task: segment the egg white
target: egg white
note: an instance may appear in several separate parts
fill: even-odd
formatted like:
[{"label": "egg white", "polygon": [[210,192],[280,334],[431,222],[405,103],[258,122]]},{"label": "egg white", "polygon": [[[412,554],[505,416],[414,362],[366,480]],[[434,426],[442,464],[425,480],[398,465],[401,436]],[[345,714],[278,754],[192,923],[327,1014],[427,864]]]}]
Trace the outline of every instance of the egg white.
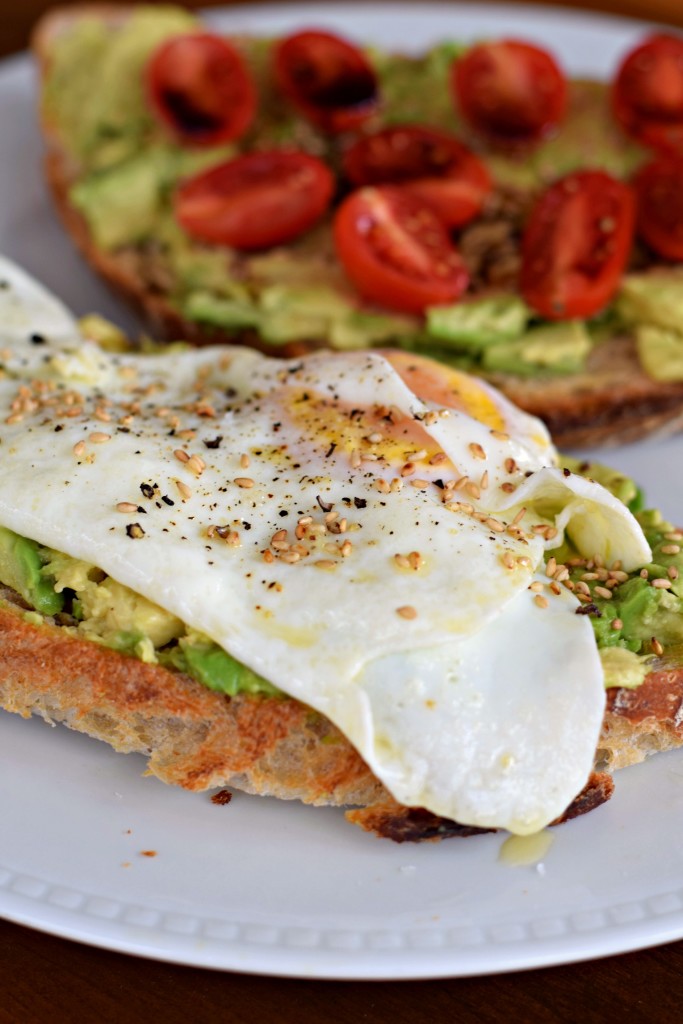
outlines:
[{"label": "egg white", "polygon": [[[529,832],[545,826],[569,804],[590,774],[604,707],[602,676],[592,630],[567,591],[541,610],[528,590],[549,543],[559,543],[565,529],[589,552],[607,552],[628,568],[650,558],[644,536],[626,509],[596,484],[562,474],[544,428],[485,385],[429,365],[448,393],[446,405],[438,388],[421,397],[408,383],[419,378],[405,359],[376,353],[318,354],[303,360],[278,361],[244,349],[222,347],[149,356],[107,354],[83,339],[67,311],[7,260],[0,263],[0,344],[5,374],[0,380],[0,455],[3,473],[0,524],[94,565],[204,633],[288,694],[319,710],[338,725],[397,799],[467,824]],[[552,541],[538,532],[505,530],[513,520],[553,523],[557,531]],[[444,502],[445,476],[469,482]],[[469,413],[475,405],[488,410],[482,423]],[[121,513],[122,501],[139,511]]]}]

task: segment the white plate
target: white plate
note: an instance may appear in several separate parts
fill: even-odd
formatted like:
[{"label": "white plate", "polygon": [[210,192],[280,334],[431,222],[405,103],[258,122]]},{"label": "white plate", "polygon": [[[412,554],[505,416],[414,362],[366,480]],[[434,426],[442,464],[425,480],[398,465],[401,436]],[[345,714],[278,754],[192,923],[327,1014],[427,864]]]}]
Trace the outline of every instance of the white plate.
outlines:
[{"label": "white plate", "polygon": [[[176,962],[244,971],[317,978],[427,978],[485,973],[583,960],[683,937],[683,756],[671,754],[620,774],[614,800],[587,817],[556,830],[554,842],[541,864],[518,868],[498,859],[503,839],[493,836],[411,847],[379,841],[346,824],[340,812],[237,795],[227,807],[142,777],[142,758],[120,756],[86,737],[0,712],[0,912],[9,919],[96,945]],[[635,22],[532,8],[410,5],[391,6],[239,8],[212,14],[211,20],[228,29],[275,33],[306,24],[324,25],[389,47],[419,49],[442,37],[512,34],[553,46],[570,71],[604,75],[644,31]],[[0,250],[22,263],[80,312],[96,309],[128,324],[131,319],[79,261],[54,217],[41,181],[31,67],[21,56],[0,66],[0,197]],[[683,515],[683,439],[614,450],[609,461],[635,475],[669,516]]]}]

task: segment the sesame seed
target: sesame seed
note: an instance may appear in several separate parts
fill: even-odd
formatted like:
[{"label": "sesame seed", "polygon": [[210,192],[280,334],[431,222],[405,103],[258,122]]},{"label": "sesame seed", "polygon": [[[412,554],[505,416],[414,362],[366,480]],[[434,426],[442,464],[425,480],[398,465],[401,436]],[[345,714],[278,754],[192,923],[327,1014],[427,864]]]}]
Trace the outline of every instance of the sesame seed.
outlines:
[{"label": "sesame seed", "polygon": [[386,494],[390,493],[390,484],[386,480],[382,479],[378,479],[375,483],[375,488],[382,493]]},{"label": "sesame seed", "polygon": [[92,443],[97,444],[102,444],[106,443],[111,440],[111,435],[101,432],[95,432],[89,435],[89,439]]},{"label": "sesame seed", "polygon": [[610,590],[605,587],[600,586],[596,585],[594,588],[594,594],[602,598],[607,600],[611,600],[613,595]]},{"label": "sesame seed", "polygon": [[514,459],[510,457],[507,457],[504,463],[505,470],[509,474],[515,473],[518,467]]},{"label": "sesame seed", "polygon": [[394,555],[394,561],[397,566],[402,569],[406,569],[406,570],[410,568],[410,563],[407,556],[398,553]]},{"label": "sesame seed", "polygon": [[441,462],[445,461],[447,457],[444,452],[438,452],[429,459],[429,464],[434,465],[440,464]]},{"label": "sesame seed", "polygon": [[479,485],[482,490],[488,489],[489,484],[489,474],[487,469],[482,475]]},{"label": "sesame seed", "polygon": [[473,442],[468,445],[469,450],[474,459],[485,460],[487,457],[486,453],[481,445]]},{"label": "sesame seed", "polygon": [[390,490],[395,493],[401,491],[403,487],[403,481],[399,478],[394,478],[390,484]]},{"label": "sesame seed", "polygon": [[560,585],[554,581],[549,584],[551,591],[558,596],[562,593]]},{"label": "sesame seed", "polygon": [[356,450],[351,452],[350,459],[350,463],[352,468],[356,469],[361,466],[361,457],[360,453]]},{"label": "sesame seed", "polygon": [[401,617],[407,620],[412,620],[416,618],[418,614],[416,610],[413,606],[406,605],[400,607],[396,609],[396,613]]},{"label": "sesame seed", "polygon": [[247,469],[250,464],[250,457],[246,454],[242,454],[240,458],[240,467],[243,469]]},{"label": "sesame seed", "polygon": [[336,568],[337,563],[331,560],[327,559],[322,559],[313,563],[315,567],[328,571]]},{"label": "sesame seed", "polygon": [[176,486],[179,492],[184,499],[189,499],[192,495],[192,491],[183,481],[175,480]]},{"label": "sesame seed", "polygon": [[324,517],[324,522],[328,525],[333,522],[339,517],[339,513],[335,511],[328,511]]},{"label": "sesame seed", "polygon": [[490,432],[491,436],[502,441],[506,441],[510,440],[510,436],[508,433],[494,429],[491,429]]},{"label": "sesame seed", "polygon": [[656,655],[661,657],[663,653],[663,647],[656,637],[651,637],[651,643],[653,651]]},{"label": "sesame seed", "polygon": [[554,575],[554,579],[558,582],[566,582],[569,578],[569,569],[565,566],[560,566],[556,571]]},{"label": "sesame seed", "polygon": [[469,481],[465,486],[465,490],[470,496],[476,500],[480,498],[481,496],[480,488],[473,482]]},{"label": "sesame seed", "polygon": [[136,504],[129,502],[120,502],[116,505],[116,509],[118,512],[128,514],[137,512],[138,507]]},{"label": "sesame seed", "polygon": [[649,577],[649,571],[645,568],[643,568],[640,572],[639,574],[641,578],[646,579],[650,578]]},{"label": "sesame seed", "polygon": [[400,472],[402,477],[406,477],[410,475],[415,472],[415,465],[411,462],[406,462],[402,467]]},{"label": "sesame seed", "polygon": [[421,554],[416,551],[412,551],[408,556],[408,560],[411,568],[415,571],[419,570],[423,564],[423,560]]},{"label": "sesame seed", "polygon": [[286,551],[279,555],[279,559],[289,564],[293,564],[299,561],[301,557],[299,552],[289,550],[291,551]]},{"label": "sesame seed", "polygon": [[651,581],[652,586],[658,589],[670,589],[672,585],[671,580],[666,578],[656,578]]},{"label": "sesame seed", "polygon": [[530,584],[528,589],[532,591],[537,593],[543,591],[544,587],[543,583],[539,581],[535,581],[531,584]]},{"label": "sesame seed", "polygon": [[264,561],[268,563],[273,563],[274,559],[273,553],[269,550],[265,550],[263,553],[263,557]]},{"label": "sesame seed", "polygon": [[667,572],[670,579],[674,580],[678,579],[679,575],[679,569],[675,566],[669,566]]},{"label": "sesame seed", "polygon": [[414,479],[410,481],[412,487],[419,489],[425,489],[429,487],[430,483],[429,481],[422,479]]},{"label": "sesame seed", "polygon": [[494,532],[500,533],[504,532],[507,528],[505,524],[496,519],[492,517],[489,517],[484,520],[485,525]]},{"label": "sesame seed", "polygon": [[313,522],[313,517],[309,515],[301,517],[298,521],[298,525],[305,527]]},{"label": "sesame seed", "polygon": [[375,444],[380,443],[383,439],[383,435],[378,432],[374,432],[369,435],[367,439],[370,443]]},{"label": "sesame seed", "polygon": [[501,558],[502,563],[506,569],[511,570],[515,568],[516,564],[513,556],[510,551],[505,551]]},{"label": "sesame seed", "polygon": [[500,485],[500,489],[507,493],[513,493],[516,489],[516,485],[509,482],[505,482]]},{"label": "sesame seed", "polygon": [[197,477],[201,475],[205,468],[204,460],[198,455],[194,454],[188,460],[186,464],[187,469],[193,473]]},{"label": "sesame seed", "polygon": [[547,598],[540,594],[536,594],[534,598],[534,603],[540,608],[548,608],[548,602]]},{"label": "sesame seed", "polygon": [[621,630],[623,627],[623,622],[620,618],[615,618],[610,624],[612,629],[617,630]]},{"label": "sesame seed", "polygon": [[672,555],[680,553],[681,547],[677,544],[668,544],[662,546],[660,550],[665,554],[672,554]]},{"label": "sesame seed", "polygon": [[84,453],[86,446],[85,441],[81,440],[73,446],[73,452],[78,458]]},{"label": "sesame seed", "polygon": [[255,485],[255,481],[251,478],[247,477],[236,477],[234,483],[239,487],[245,489],[250,489]]},{"label": "sesame seed", "polygon": [[343,558],[349,557],[353,549],[352,541],[345,540],[341,547],[341,553]]},{"label": "sesame seed", "polygon": [[555,557],[551,556],[548,560],[546,567],[546,574],[549,578],[553,578],[557,568],[557,565]]},{"label": "sesame seed", "polygon": [[186,463],[189,461],[190,457],[186,451],[181,449],[176,449],[173,453],[176,459],[181,462]]}]

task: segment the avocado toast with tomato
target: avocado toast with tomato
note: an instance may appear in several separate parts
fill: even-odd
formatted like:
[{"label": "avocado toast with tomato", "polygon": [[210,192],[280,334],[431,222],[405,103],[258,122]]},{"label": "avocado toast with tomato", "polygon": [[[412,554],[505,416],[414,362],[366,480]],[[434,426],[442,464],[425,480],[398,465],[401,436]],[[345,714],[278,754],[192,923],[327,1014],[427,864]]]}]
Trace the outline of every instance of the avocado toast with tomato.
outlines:
[{"label": "avocado toast with tomato", "polygon": [[[493,63],[517,71],[523,87],[515,102],[490,73],[491,49],[444,42],[418,58],[361,49],[328,33],[304,30],[281,40],[241,37],[223,42],[224,52],[189,13],[176,8],[84,7],[54,10],[36,29],[35,44],[43,75],[42,111],[49,181],[68,229],[93,266],[146,316],[156,334],[204,342],[238,340],[284,356],[321,346],[348,349],[391,345],[432,356],[486,376],[518,404],[544,419],[560,446],[610,444],[680,427],[683,420],[683,315],[678,297],[683,278],[673,229],[663,242],[651,224],[675,219],[676,157],[652,157],[663,141],[644,131],[627,77],[618,119],[604,83],[566,80],[552,56],[510,39],[495,45]],[[484,86],[496,90],[505,117],[487,120],[475,103]],[[334,69],[336,80],[326,84],[320,68]],[[96,96],[89,95],[94,73],[100,83]],[[659,198],[667,186],[666,216]]]}]

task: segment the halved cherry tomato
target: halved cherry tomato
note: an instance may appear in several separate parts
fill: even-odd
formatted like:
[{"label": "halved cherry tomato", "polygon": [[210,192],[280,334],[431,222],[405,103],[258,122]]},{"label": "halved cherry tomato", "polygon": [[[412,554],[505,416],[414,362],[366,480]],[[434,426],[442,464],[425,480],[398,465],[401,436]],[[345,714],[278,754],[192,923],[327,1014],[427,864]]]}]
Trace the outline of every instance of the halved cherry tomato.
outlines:
[{"label": "halved cherry tomato", "polygon": [[670,260],[683,261],[683,157],[664,156],[641,168],[633,180],[637,198],[637,232],[644,242],[660,256]]},{"label": "halved cherry tomato", "polygon": [[674,35],[656,34],[651,36],[627,55],[617,72],[612,91],[612,103],[615,116],[627,134],[644,143],[658,149],[683,151],[683,39]]},{"label": "halved cherry tomato", "polygon": [[321,160],[301,152],[279,151],[254,151],[200,173],[182,183],[175,195],[175,211],[178,221],[191,236],[201,240],[246,250],[263,249],[292,240],[311,227],[325,213],[334,192],[335,182],[332,173]]},{"label": "halved cherry tomato", "polygon": [[161,45],[153,54],[146,68],[147,90],[151,106],[157,116],[183,144],[208,146],[237,139],[244,133],[252,121],[256,107],[256,94],[249,71],[238,50],[223,38],[207,33],[193,33],[174,37]]},{"label": "halved cherry tomato", "polygon": [[531,213],[522,242],[521,292],[530,306],[549,320],[591,316],[599,311],[609,302],[616,290],[630,253],[635,217],[635,197],[630,187],[601,171],[581,171],[570,174],[551,185],[539,198]]},{"label": "halved cherry tomato", "polygon": [[491,177],[484,163],[455,137],[444,132],[416,125],[398,125],[385,128],[373,134],[362,137],[346,152],[344,159],[344,173],[355,186],[391,183],[400,183],[414,195],[432,207],[448,227],[454,228],[465,224],[479,213],[486,197],[491,189]]},{"label": "halved cherry tomato", "polygon": [[378,86],[376,74],[361,50],[349,42],[329,32],[313,30],[305,30],[285,38],[275,47],[274,68],[277,84],[302,114],[324,131],[334,134],[356,128],[374,112],[378,105]]},{"label": "halved cherry tomato", "polygon": [[554,59],[547,51],[524,42],[508,39],[476,45],[453,64],[452,85],[457,103],[464,117],[474,129],[494,141],[508,143],[525,143],[538,141],[548,135],[561,121],[566,110],[567,96],[566,78]]},{"label": "halved cherry tomato", "polygon": [[350,279],[365,298],[401,312],[419,314],[428,306],[453,302],[461,296],[469,281],[468,273],[442,222],[430,208],[399,186],[379,186],[360,189],[346,198],[337,211],[334,224],[334,235],[338,255]]}]

